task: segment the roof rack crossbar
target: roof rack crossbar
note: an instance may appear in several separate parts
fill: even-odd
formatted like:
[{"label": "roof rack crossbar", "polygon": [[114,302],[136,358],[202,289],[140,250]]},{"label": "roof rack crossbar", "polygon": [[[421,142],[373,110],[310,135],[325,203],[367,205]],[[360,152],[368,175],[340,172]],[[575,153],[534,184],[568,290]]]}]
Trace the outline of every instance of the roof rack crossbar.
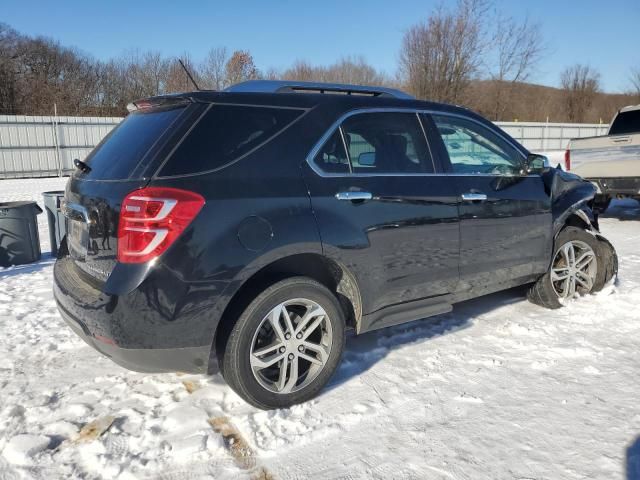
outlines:
[{"label": "roof rack crossbar", "polygon": [[376,96],[391,97],[402,99],[415,99],[410,95],[397,89],[375,86],[365,86],[333,83],[311,82],[285,81],[259,80],[249,80],[251,81],[242,82],[229,87],[224,91],[231,92],[249,92],[272,93],[291,93],[298,92],[321,93],[338,93]]}]

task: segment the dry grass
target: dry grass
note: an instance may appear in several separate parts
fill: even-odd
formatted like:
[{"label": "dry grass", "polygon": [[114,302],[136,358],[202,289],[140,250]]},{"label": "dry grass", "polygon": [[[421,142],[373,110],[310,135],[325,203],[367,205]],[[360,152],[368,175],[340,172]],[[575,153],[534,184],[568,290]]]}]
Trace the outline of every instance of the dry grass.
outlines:
[{"label": "dry grass", "polygon": [[230,453],[238,467],[244,470],[254,470],[251,475],[251,480],[274,480],[275,478],[267,469],[261,466],[257,467],[256,454],[234,425],[233,425],[228,417],[216,417],[209,419],[209,424],[213,427],[214,431],[222,435],[226,447]]},{"label": "dry grass", "polygon": [[109,415],[107,416],[101,417],[84,425],[76,437],[69,442],[72,443],[77,444],[84,443],[88,443],[95,440],[104,434],[112,425],[115,419],[115,417]]},{"label": "dry grass", "polygon": [[190,380],[183,380],[182,383],[189,394],[193,394],[192,393],[200,388],[199,384]]}]

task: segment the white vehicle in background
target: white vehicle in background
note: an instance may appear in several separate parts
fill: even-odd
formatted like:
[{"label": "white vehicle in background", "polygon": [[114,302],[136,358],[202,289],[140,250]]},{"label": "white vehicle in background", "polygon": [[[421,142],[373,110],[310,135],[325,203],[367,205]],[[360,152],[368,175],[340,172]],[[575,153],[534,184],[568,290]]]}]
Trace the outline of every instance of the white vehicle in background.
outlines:
[{"label": "white vehicle in background", "polygon": [[569,142],[565,155],[565,169],[592,182],[598,189],[594,204],[594,210],[603,211],[607,208],[612,198],[620,198],[629,197],[640,201],[640,105],[624,107],[616,115],[611,123],[607,136],[602,136],[573,139]]}]

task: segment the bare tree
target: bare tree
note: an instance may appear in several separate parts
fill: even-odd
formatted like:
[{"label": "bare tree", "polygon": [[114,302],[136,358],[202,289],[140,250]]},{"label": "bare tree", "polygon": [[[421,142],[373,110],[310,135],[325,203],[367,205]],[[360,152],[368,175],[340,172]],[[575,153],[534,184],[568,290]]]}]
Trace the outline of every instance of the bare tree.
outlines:
[{"label": "bare tree", "polygon": [[544,49],[540,25],[532,22],[527,18],[520,24],[512,18],[506,18],[498,17],[492,40],[492,46],[495,51],[495,66],[490,75],[492,82],[492,114],[493,120],[502,120],[507,106],[512,102],[516,83],[528,80],[540,59]]},{"label": "bare tree", "polygon": [[203,88],[218,90],[222,90],[227,86],[226,83],[225,66],[228,60],[228,53],[226,47],[219,47],[210,49],[200,68],[203,81]]},{"label": "bare tree", "polygon": [[64,47],[54,40],[42,37],[35,38],[23,37],[16,42],[13,55],[13,77],[15,82],[17,110],[21,113],[26,112],[33,114],[51,114],[56,103],[61,114],[76,114],[94,105],[97,97],[97,61],[75,49]]},{"label": "bare tree", "polygon": [[225,66],[225,80],[227,85],[232,85],[243,81],[255,79],[259,77],[259,73],[255,65],[252,55],[247,51],[237,50],[239,51],[234,51],[232,55]]},{"label": "bare tree", "polygon": [[640,101],[640,67],[638,68],[632,69],[630,79],[632,85],[632,89],[633,89],[631,93],[635,95],[637,97],[637,101]]},{"label": "bare tree", "polygon": [[345,57],[340,60],[326,69],[326,80],[335,82],[362,85],[379,85],[385,83],[386,79],[384,74],[380,73],[361,56],[354,57]]},{"label": "bare tree", "polygon": [[345,83],[359,85],[378,85],[389,84],[390,80],[383,72],[379,71],[371,65],[361,56],[344,57],[335,63],[328,66],[314,66],[307,62],[299,60],[283,73],[283,78],[292,80],[324,82]]},{"label": "bare tree", "polygon": [[269,80],[278,80],[282,78],[282,74],[278,69],[271,67],[270,66],[265,73],[259,76],[260,79]]},{"label": "bare tree", "polygon": [[[195,87],[184,69],[180,64],[176,58],[168,67],[165,89],[165,93],[187,92],[195,90]],[[191,74],[196,82],[200,79],[194,62],[189,54],[185,52],[180,57],[185,67]]]},{"label": "bare tree", "polygon": [[483,20],[488,7],[486,0],[458,0],[456,8],[453,12],[447,12],[441,7],[424,22],[412,27],[405,33],[400,59],[400,69],[410,91],[419,98],[452,103],[460,103],[472,79],[478,72],[486,46],[485,41],[486,29]]},{"label": "bare tree", "polygon": [[142,55],[140,63],[141,66],[140,71],[141,82],[145,95],[158,95],[164,92],[170,62],[164,58],[159,51],[149,51]]},{"label": "bare tree", "polygon": [[17,79],[16,72],[17,68],[15,59],[16,55],[16,48],[21,36],[13,29],[7,25],[0,22],[0,113],[17,113]]},{"label": "bare tree", "polygon": [[292,66],[283,73],[283,78],[288,80],[305,81],[322,81],[320,71],[307,62],[302,60],[296,60]]},{"label": "bare tree", "polygon": [[565,69],[561,74],[561,84],[564,91],[564,103],[566,110],[569,122],[584,122],[589,111],[597,94],[600,90],[600,74],[594,69],[587,65],[576,64]]}]

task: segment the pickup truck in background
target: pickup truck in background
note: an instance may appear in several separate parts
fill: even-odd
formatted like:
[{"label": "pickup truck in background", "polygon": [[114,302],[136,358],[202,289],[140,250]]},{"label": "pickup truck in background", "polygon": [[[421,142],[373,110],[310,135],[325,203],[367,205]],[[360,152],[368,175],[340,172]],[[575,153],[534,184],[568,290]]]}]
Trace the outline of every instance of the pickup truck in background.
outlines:
[{"label": "pickup truck in background", "polygon": [[640,201],[640,105],[623,107],[615,116],[611,123],[607,136],[601,136],[573,139],[569,142],[565,155],[565,169],[590,181],[597,187],[597,194],[594,201],[594,211],[604,212],[613,198],[620,198],[629,197]]}]

